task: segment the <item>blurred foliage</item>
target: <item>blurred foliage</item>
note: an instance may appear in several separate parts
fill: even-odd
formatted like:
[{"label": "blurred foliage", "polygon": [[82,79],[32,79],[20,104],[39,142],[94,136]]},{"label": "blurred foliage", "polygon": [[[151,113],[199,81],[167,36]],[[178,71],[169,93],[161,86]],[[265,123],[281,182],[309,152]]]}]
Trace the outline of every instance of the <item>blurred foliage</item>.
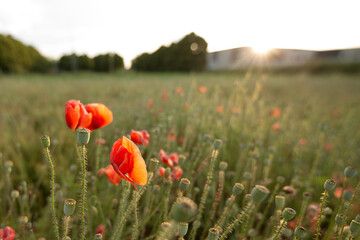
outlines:
[{"label": "blurred foliage", "polygon": [[41,55],[34,47],[25,45],[21,42],[15,39],[10,35],[0,35],[0,70],[5,73],[22,72],[26,72],[30,71],[35,72],[46,72],[50,70],[51,65],[50,61]]},{"label": "blurred foliage", "polygon": [[151,54],[147,53],[144,53],[137,57],[132,61],[132,69],[138,71],[179,71],[184,72],[197,71],[201,71],[205,69],[206,65],[207,46],[207,42],[202,38],[194,33],[190,33],[183,38],[179,42],[173,43],[168,47],[162,46],[157,50]]}]

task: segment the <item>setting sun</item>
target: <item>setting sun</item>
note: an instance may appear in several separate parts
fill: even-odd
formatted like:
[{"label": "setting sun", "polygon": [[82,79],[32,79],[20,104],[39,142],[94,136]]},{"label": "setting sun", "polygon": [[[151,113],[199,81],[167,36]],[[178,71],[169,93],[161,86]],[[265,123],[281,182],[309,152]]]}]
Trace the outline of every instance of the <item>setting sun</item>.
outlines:
[{"label": "setting sun", "polygon": [[254,45],[256,46],[252,46],[253,51],[256,53],[261,54],[266,54],[270,49],[271,51],[271,47],[264,45]]}]

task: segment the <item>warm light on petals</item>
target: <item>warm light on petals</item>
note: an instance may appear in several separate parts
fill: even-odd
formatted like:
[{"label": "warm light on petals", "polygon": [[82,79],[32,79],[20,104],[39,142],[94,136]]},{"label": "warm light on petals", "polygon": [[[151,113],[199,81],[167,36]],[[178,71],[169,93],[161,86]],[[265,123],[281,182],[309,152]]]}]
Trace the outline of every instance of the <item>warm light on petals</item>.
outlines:
[{"label": "warm light on petals", "polygon": [[91,131],[105,126],[109,124],[113,121],[113,114],[111,110],[107,108],[104,104],[98,103],[93,103],[85,105],[86,110],[90,113],[92,113],[92,120],[90,124],[87,128]]},{"label": "warm light on petals", "polygon": [[117,174],[112,166],[113,165],[109,165],[105,168],[103,168],[98,171],[97,175],[101,176],[102,175],[105,173],[110,182],[114,185],[118,185],[118,184],[121,180],[121,176]]},{"label": "warm light on petals", "polygon": [[130,136],[131,140],[135,143],[141,145],[147,146],[149,142],[148,142],[150,137],[149,133],[145,130],[139,131],[132,130]]}]

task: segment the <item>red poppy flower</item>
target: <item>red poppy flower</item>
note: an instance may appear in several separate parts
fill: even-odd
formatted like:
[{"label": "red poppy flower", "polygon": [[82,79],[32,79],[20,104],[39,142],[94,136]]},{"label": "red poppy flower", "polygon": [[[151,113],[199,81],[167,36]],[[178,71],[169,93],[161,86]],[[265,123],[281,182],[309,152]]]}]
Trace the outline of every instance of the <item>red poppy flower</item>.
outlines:
[{"label": "red poppy flower", "polygon": [[333,149],[333,145],[330,143],[324,143],[323,147],[325,151],[331,151]]},{"label": "red poppy flower", "polygon": [[152,107],[154,103],[154,99],[150,98],[149,97],[148,102],[146,106],[146,107],[149,111]]},{"label": "red poppy flower", "polygon": [[124,179],[128,181],[137,189],[136,185],[134,183],[141,185],[145,185],[147,182],[147,172],[145,162],[141,155],[141,154],[137,146],[130,140],[124,136],[122,139],[118,139],[113,145],[110,155],[111,164],[116,172]]},{"label": "red poppy flower", "polygon": [[174,167],[173,172],[172,171],[171,177],[173,181],[178,180],[180,179],[183,173],[183,170],[179,167]]},{"label": "red poppy flower", "polygon": [[279,108],[275,107],[276,108],[271,109],[269,113],[269,115],[270,115],[274,118],[279,118],[281,116],[282,112],[283,111]]},{"label": "red poppy flower", "polygon": [[158,174],[162,177],[166,176],[165,175],[165,168],[163,167],[159,167],[158,172]]},{"label": "red poppy flower", "polygon": [[298,143],[302,146],[308,145],[307,144],[307,140],[305,139],[300,139]]},{"label": "red poppy flower", "polygon": [[163,149],[161,149],[159,155],[160,160],[164,163],[170,166],[171,168],[174,164],[173,161],[172,161]]},{"label": "red poppy flower", "polygon": [[222,106],[218,106],[216,109],[217,113],[222,113],[223,111],[223,107]]},{"label": "red poppy flower", "polygon": [[177,153],[171,153],[169,156],[169,157],[173,163],[173,165],[177,165],[178,163],[179,158]]},{"label": "red poppy flower", "polygon": [[145,130],[139,131],[135,131],[133,129],[130,135],[131,140],[135,143],[141,145],[147,146],[148,145],[148,141],[150,137],[149,133]]},{"label": "red poppy flower", "polygon": [[167,102],[168,98],[167,91],[165,90],[163,90],[162,95],[162,100],[163,102]]},{"label": "red poppy flower", "polygon": [[233,107],[232,109],[232,113],[235,114],[239,114],[240,112],[240,108],[236,107]]},{"label": "red poppy flower", "polygon": [[87,111],[82,103],[78,100],[70,100],[66,103],[65,108],[65,116],[66,122],[70,129],[73,131],[77,128],[86,128],[91,122],[92,118],[92,114],[87,112]]},{"label": "red poppy flower", "polygon": [[277,122],[273,124],[271,128],[272,128],[273,131],[279,131],[281,127],[280,123]]},{"label": "red poppy flower", "polygon": [[92,120],[91,122],[86,128],[90,130],[91,131],[105,126],[111,123],[113,119],[113,115],[112,111],[107,108],[104,104],[98,103],[93,103],[85,105],[86,110],[90,113],[92,114]]},{"label": "red poppy flower", "polygon": [[181,96],[185,93],[184,92],[181,86],[177,86],[175,89],[175,92],[179,95]]},{"label": "red poppy flower", "polygon": [[104,139],[95,139],[95,144],[98,145],[104,145],[106,142],[106,140]]},{"label": "red poppy flower", "polygon": [[115,172],[114,168],[110,165],[109,165],[105,168],[103,168],[98,171],[97,175],[101,176],[102,175],[105,173],[110,182],[114,185],[118,185],[118,184],[121,180],[121,176]]},{"label": "red poppy flower", "polygon": [[0,239],[3,240],[14,240],[15,238],[15,232],[13,228],[12,230],[12,228],[8,226],[2,229],[0,229]]},{"label": "red poppy flower", "polygon": [[175,139],[176,139],[174,130],[171,129],[171,131],[170,129],[167,135],[167,140],[170,141],[175,141]]},{"label": "red poppy flower", "polygon": [[201,93],[205,93],[207,90],[208,89],[204,86],[199,86],[198,88],[198,92]]},{"label": "red poppy flower", "polygon": [[103,233],[104,232],[106,228],[105,225],[101,224],[97,226],[96,229],[96,234],[101,233]]}]

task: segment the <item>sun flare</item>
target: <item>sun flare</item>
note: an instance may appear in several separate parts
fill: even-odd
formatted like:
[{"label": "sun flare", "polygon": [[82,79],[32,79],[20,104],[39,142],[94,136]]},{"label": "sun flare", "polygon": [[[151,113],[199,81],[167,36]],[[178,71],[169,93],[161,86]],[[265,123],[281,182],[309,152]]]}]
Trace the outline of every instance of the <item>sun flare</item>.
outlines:
[{"label": "sun flare", "polygon": [[256,45],[252,46],[253,51],[259,54],[266,54],[270,49],[271,51],[271,47],[270,47],[266,45]]}]

